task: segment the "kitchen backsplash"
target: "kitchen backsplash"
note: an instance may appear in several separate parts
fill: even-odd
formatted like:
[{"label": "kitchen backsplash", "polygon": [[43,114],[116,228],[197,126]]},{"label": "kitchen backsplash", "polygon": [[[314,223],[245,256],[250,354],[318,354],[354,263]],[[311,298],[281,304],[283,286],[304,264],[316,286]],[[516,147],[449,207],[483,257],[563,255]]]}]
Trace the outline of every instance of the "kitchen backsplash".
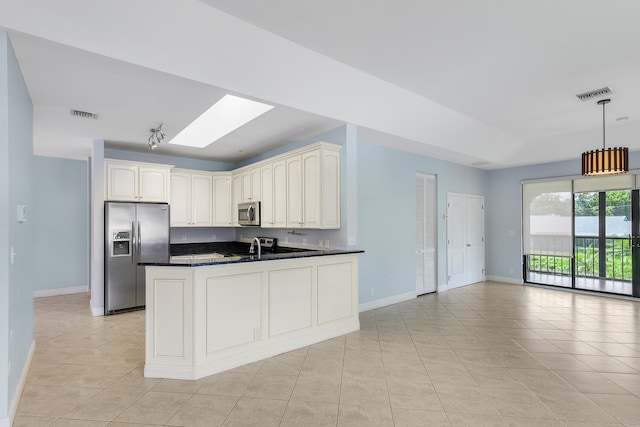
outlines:
[{"label": "kitchen backsplash", "polygon": [[171,227],[170,232],[170,244],[183,243],[197,243],[221,241],[231,241],[235,240],[235,232],[234,228],[197,227]]}]

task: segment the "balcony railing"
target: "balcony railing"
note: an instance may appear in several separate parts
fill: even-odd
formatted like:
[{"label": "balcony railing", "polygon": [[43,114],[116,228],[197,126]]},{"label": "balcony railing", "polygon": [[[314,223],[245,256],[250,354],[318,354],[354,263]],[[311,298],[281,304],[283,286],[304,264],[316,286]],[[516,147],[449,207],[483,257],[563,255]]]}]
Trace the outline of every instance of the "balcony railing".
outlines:
[{"label": "balcony railing", "polygon": [[[632,279],[631,239],[627,237],[606,237],[605,242],[605,250],[606,274],[603,278],[628,281]],[[599,238],[595,236],[582,236],[574,238],[574,251],[575,273],[577,277],[600,278],[600,257]],[[531,254],[527,258],[527,272],[536,273],[570,276],[572,271],[572,257],[568,256]]]}]

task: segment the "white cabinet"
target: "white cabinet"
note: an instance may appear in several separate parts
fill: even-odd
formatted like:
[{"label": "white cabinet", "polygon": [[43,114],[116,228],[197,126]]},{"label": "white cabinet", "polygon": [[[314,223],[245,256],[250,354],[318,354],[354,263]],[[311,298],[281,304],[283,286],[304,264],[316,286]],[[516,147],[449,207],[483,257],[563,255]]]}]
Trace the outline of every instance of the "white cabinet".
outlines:
[{"label": "white cabinet", "polygon": [[287,215],[287,202],[286,161],[280,160],[263,165],[260,170],[261,192],[261,226],[264,228],[285,228],[287,225],[286,221]]},{"label": "white cabinet", "polygon": [[148,266],[146,272],[146,305],[145,377],[155,377],[194,380],[355,331],[359,329],[358,254],[342,254],[329,256],[308,257],[293,259],[194,266]]},{"label": "white cabinet", "polygon": [[233,174],[231,188],[232,186],[232,193],[231,197],[232,201],[231,205],[232,211],[232,225],[239,226],[238,221],[238,204],[242,202],[242,174]]},{"label": "white cabinet", "polygon": [[241,202],[261,201],[261,166],[256,167],[243,169],[239,171],[234,172],[234,178],[237,177],[234,181],[234,186],[238,186],[239,204]]},{"label": "white cabinet", "polygon": [[296,155],[286,158],[287,188],[287,227],[292,228],[303,228],[303,223],[302,208],[303,204],[302,183],[302,159],[301,155]]},{"label": "white cabinet", "polygon": [[150,164],[122,161],[105,160],[105,190],[106,200],[145,202],[169,202],[169,177],[171,166]]},{"label": "white cabinet", "polygon": [[285,160],[275,161],[272,165],[273,171],[273,190],[272,194],[273,200],[273,226],[279,228],[285,228],[287,221],[287,185],[286,162]]},{"label": "white cabinet", "polygon": [[331,229],[340,227],[340,158],[339,147],[332,145],[322,144],[314,148],[286,158],[287,188],[287,227],[296,228]]},{"label": "white cabinet", "polygon": [[214,173],[213,176],[213,225],[217,227],[228,227],[233,225],[232,211],[231,174],[227,173],[218,174]]},{"label": "white cabinet", "polygon": [[170,201],[171,209],[171,227],[213,226],[212,206],[213,186],[212,175],[207,173],[176,169],[171,172],[171,197]]}]

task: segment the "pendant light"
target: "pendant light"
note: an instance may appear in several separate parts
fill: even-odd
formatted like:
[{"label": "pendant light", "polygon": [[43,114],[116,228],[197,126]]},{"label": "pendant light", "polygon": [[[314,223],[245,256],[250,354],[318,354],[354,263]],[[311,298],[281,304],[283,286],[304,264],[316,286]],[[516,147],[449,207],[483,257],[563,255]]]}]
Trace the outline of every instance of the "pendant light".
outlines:
[{"label": "pendant light", "polygon": [[604,99],[597,102],[597,104],[602,105],[603,113],[603,149],[588,151],[582,153],[582,175],[587,176],[603,176],[623,174],[628,173],[629,168],[628,163],[628,147],[605,148],[605,105],[611,101],[610,99]]}]

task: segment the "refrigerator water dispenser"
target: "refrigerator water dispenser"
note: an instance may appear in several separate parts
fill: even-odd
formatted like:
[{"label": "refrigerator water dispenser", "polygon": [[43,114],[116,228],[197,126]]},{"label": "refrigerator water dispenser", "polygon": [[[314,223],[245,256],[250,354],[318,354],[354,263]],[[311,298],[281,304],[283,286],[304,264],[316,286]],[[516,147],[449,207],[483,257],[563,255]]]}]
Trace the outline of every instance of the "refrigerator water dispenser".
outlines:
[{"label": "refrigerator water dispenser", "polygon": [[130,255],[130,246],[131,240],[130,238],[131,234],[129,230],[122,230],[120,231],[116,231],[113,233],[112,256],[126,256]]}]

